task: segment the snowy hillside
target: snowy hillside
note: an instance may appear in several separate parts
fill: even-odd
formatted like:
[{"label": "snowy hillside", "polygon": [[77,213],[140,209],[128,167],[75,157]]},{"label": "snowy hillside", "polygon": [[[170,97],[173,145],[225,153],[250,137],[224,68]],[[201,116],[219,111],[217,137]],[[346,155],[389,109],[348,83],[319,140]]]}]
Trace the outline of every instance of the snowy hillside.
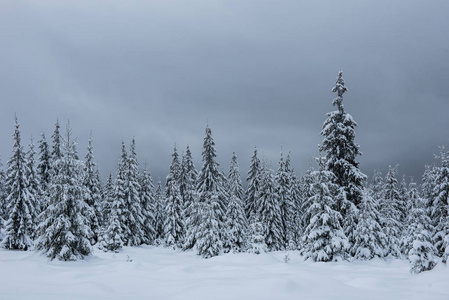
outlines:
[{"label": "snowy hillside", "polygon": [[[34,251],[20,251],[0,250],[1,287],[0,292],[0,299],[46,299],[178,299],[259,299],[384,299],[420,299],[449,299],[449,271],[444,264],[439,264],[434,270],[416,275],[409,274],[409,262],[401,260],[386,260],[376,259],[366,262],[317,263],[305,260],[296,252],[274,252],[259,255],[249,254],[227,254],[205,260],[192,251],[182,252],[160,247],[144,246],[140,247],[125,247],[121,253],[107,253],[97,250],[83,261],[69,262],[51,261]],[[288,253],[290,259],[286,264],[283,260]]]}]

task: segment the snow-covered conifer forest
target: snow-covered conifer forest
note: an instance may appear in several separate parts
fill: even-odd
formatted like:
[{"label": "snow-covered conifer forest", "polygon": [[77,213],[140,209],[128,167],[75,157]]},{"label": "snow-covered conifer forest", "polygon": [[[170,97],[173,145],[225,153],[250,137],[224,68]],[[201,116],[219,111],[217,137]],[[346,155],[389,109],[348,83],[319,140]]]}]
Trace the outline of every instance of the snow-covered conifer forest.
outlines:
[{"label": "snow-covered conifer forest", "polygon": [[[397,176],[397,165],[385,170],[373,170],[372,177],[362,173],[359,167],[360,148],[356,141],[356,122],[344,106],[344,96],[347,91],[341,70],[332,90],[336,97],[328,104],[335,109],[328,113],[321,130],[322,142],[317,149],[315,166],[308,170],[293,170],[290,152],[280,152],[279,162],[268,162],[256,147],[249,166],[240,166],[237,153],[219,153],[211,126],[206,125],[202,149],[202,161],[194,162],[188,145],[172,149],[172,161],[168,163],[165,182],[155,182],[151,174],[151,162],[143,164],[139,160],[137,139],[117,150],[116,172],[102,179],[95,158],[95,140],[90,136],[87,149],[77,149],[76,138],[69,123],[63,126],[57,120],[53,132],[41,134],[37,141],[31,140],[26,147],[21,135],[20,118],[14,117],[11,156],[0,170],[0,213],[1,239],[0,266],[4,283],[10,275],[16,279],[0,289],[1,299],[45,299],[79,297],[86,299],[163,297],[173,299],[202,299],[211,293],[219,293],[211,299],[258,298],[289,299],[321,295],[323,299],[350,298],[355,294],[369,292],[363,298],[404,299],[445,299],[449,296],[447,262],[449,255],[449,150],[441,146],[435,164],[426,167],[420,184]],[[229,155],[229,166],[219,166],[216,155]],[[328,289],[322,290],[321,280],[328,280]],[[239,287],[229,292],[227,285]],[[35,297],[26,292],[29,287]]]}]

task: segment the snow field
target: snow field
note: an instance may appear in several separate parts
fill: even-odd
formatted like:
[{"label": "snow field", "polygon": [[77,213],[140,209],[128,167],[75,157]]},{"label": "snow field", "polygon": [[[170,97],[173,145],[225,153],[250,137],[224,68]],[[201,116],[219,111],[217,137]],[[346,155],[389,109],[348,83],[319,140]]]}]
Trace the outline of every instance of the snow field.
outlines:
[{"label": "snow field", "polygon": [[257,255],[244,253],[222,255],[208,259],[203,259],[192,251],[185,252],[159,247],[143,246],[141,247],[125,247],[121,253],[105,253],[96,249],[94,255],[87,257],[84,261],[64,262],[56,260],[52,261],[38,253],[31,251],[20,251],[0,250],[1,287],[0,292],[0,299],[14,300],[19,299],[59,299],[192,299],[277,299],[389,299],[426,300],[449,299],[449,271],[444,264],[439,264],[434,270],[416,275],[409,274],[410,264],[404,260],[380,260],[328,263],[317,263],[305,260],[295,251],[288,252],[290,261],[285,264],[284,259],[286,252],[274,252]]}]

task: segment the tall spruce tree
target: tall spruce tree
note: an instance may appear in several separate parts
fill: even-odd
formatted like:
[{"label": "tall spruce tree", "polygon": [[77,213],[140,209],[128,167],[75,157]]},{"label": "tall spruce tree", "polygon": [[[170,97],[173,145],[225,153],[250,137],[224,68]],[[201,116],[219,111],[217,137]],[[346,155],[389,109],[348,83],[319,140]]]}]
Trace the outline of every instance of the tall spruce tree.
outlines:
[{"label": "tall spruce tree", "polygon": [[185,226],[183,216],[184,209],[182,196],[180,191],[179,182],[181,172],[180,171],[180,167],[176,145],[172,155],[172,161],[169,173],[166,179],[165,192],[165,200],[166,204],[165,209],[165,216],[164,229],[165,243],[167,246],[182,247],[184,241],[185,231]]},{"label": "tall spruce tree", "polygon": [[34,203],[34,196],[30,190],[30,182],[27,176],[30,172],[28,163],[21,142],[19,124],[16,116],[15,119],[15,128],[13,136],[14,142],[12,155],[8,162],[8,167],[6,177],[8,213],[8,218],[5,225],[5,236],[2,242],[2,246],[7,249],[15,249],[28,250],[33,244],[32,238],[34,235],[36,217]]},{"label": "tall spruce tree", "polygon": [[247,218],[250,223],[258,222],[260,218],[257,213],[258,211],[258,205],[260,204],[257,198],[257,194],[259,189],[259,183],[261,168],[261,164],[259,159],[257,156],[257,148],[255,148],[254,153],[251,159],[251,162],[249,170],[247,174],[248,175],[246,179],[248,184],[245,196],[245,203],[246,201],[245,209]]},{"label": "tall spruce tree", "polygon": [[230,197],[226,213],[226,222],[225,226],[226,230],[225,247],[225,251],[240,252],[240,251],[245,251],[248,237],[248,225],[244,208],[243,203],[244,190],[243,190],[241,177],[237,157],[234,151],[231,161],[228,176],[229,191]]},{"label": "tall spruce tree", "polygon": [[[6,198],[7,200],[6,183],[6,177],[1,160],[0,161],[0,231],[1,233],[1,228],[3,228],[5,219],[7,219],[7,203]],[[0,240],[2,237],[0,233],[0,235]]]},{"label": "tall spruce tree", "polygon": [[86,190],[84,197],[86,203],[90,206],[94,213],[89,221],[90,227],[93,234],[91,238],[91,243],[94,244],[98,241],[98,237],[100,233],[100,223],[102,219],[101,212],[102,191],[100,178],[96,163],[95,164],[93,153],[93,144],[92,135],[90,135],[88,142],[87,153],[85,157],[84,168],[84,173],[83,184]]},{"label": "tall spruce tree", "polygon": [[400,242],[402,230],[402,225],[400,222],[400,212],[398,207],[400,202],[400,193],[397,178],[396,180],[397,167],[389,167],[389,170],[385,178],[383,197],[381,200],[381,210],[382,220],[381,220],[383,229],[388,239],[388,243],[386,249],[386,255],[391,255],[397,257],[401,255],[399,244]]},{"label": "tall spruce tree", "polygon": [[198,202],[196,190],[196,184],[198,173],[194,165],[192,155],[189,146],[187,146],[186,152],[182,159],[181,169],[180,188],[181,194],[183,198],[184,211],[183,212],[183,217],[185,221],[185,229],[186,233],[185,235],[183,248],[184,250],[189,249],[193,247],[196,241],[195,232],[195,224],[199,224]]},{"label": "tall spruce tree", "polygon": [[126,236],[127,244],[129,246],[138,246],[142,244],[145,235],[142,226],[144,222],[144,215],[142,214],[142,210],[140,198],[140,194],[139,173],[135,140],[133,137],[130,147],[129,154],[126,165],[125,190],[125,204],[128,212],[127,225],[129,229],[128,236]]},{"label": "tall spruce tree", "polygon": [[285,163],[285,169],[289,177],[290,187],[291,185],[291,192],[290,190],[293,206],[293,229],[290,229],[287,234],[288,240],[288,249],[293,250],[298,249],[300,244],[301,234],[303,230],[302,225],[302,212],[301,208],[303,201],[303,194],[301,190],[300,183],[291,164],[291,158],[290,153],[287,156]]},{"label": "tall spruce tree", "polygon": [[156,223],[155,216],[156,204],[154,192],[154,187],[153,180],[151,174],[147,168],[147,164],[146,162],[142,174],[140,178],[140,194],[141,204],[144,220],[142,225],[144,234],[144,238],[143,240],[145,244],[153,244],[156,237]]},{"label": "tall spruce tree", "polygon": [[259,190],[256,197],[259,199],[260,203],[258,214],[260,215],[260,220],[265,230],[265,243],[270,251],[283,250],[285,245],[284,238],[284,231],[280,198],[277,192],[276,185],[272,170],[265,163],[262,167],[259,185]]},{"label": "tall spruce tree", "polygon": [[[35,211],[36,216],[42,212],[43,207],[42,194],[37,176],[35,161],[35,153],[33,139],[31,138],[29,146],[29,150],[26,155],[27,163],[28,169],[27,167],[27,172],[26,176],[28,180],[29,184],[28,190],[30,194],[30,199],[33,204]],[[37,220],[35,220],[35,224],[37,224]]]},{"label": "tall spruce tree", "polygon": [[37,176],[39,181],[39,185],[41,193],[41,211],[44,211],[47,205],[46,201],[48,198],[49,187],[51,180],[52,169],[51,171],[52,158],[50,152],[49,146],[46,140],[45,134],[46,133],[42,132],[40,140],[38,141],[39,155],[37,167]]},{"label": "tall spruce tree", "polygon": [[196,248],[198,249],[198,254],[207,258],[213,256],[218,255],[222,248],[224,239],[223,229],[225,220],[224,215],[226,209],[225,204],[225,198],[227,194],[224,188],[223,183],[224,176],[219,170],[219,164],[215,161],[216,155],[215,144],[212,135],[211,129],[208,125],[206,128],[206,134],[204,139],[202,155],[203,159],[203,165],[198,176],[197,188],[199,209],[198,210],[200,223],[195,225]]},{"label": "tall spruce tree", "polygon": [[101,217],[102,215],[101,223],[102,227],[104,227],[109,223],[109,219],[111,216],[111,210],[114,200],[114,182],[112,178],[112,174],[110,173],[103,188],[103,198],[101,204]]},{"label": "tall spruce tree", "polygon": [[449,182],[449,152],[442,146],[440,149],[440,153],[439,158],[441,163],[438,169],[434,190],[434,198],[432,202],[431,215],[433,223],[435,227],[434,244],[437,250],[438,255],[443,258],[443,261],[446,262],[449,255]]},{"label": "tall spruce tree", "polygon": [[306,259],[310,258],[315,261],[323,261],[321,262],[335,261],[347,258],[347,250],[349,246],[348,240],[341,225],[342,216],[339,211],[335,210],[336,204],[337,194],[342,192],[338,185],[334,183],[335,181],[333,173],[325,169],[324,164],[319,157],[318,162],[320,166],[320,170],[311,175],[317,178],[312,188],[312,195],[309,200],[310,204],[307,213],[310,217],[309,223],[305,229],[303,240],[303,246],[302,251]]},{"label": "tall spruce tree", "polygon": [[293,184],[294,184],[291,180],[290,173],[286,166],[286,162],[283,157],[283,153],[281,152],[278,169],[275,177],[276,185],[276,192],[279,198],[279,202],[281,211],[282,225],[283,237],[284,241],[283,242],[284,246],[288,249],[294,249],[296,244],[295,239],[295,205],[293,197]]},{"label": "tall spruce tree", "polygon": [[76,260],[92,253],[92,249],[90,239],[93,233],[90,228],[89,223],[94,212],[91,208],[84,200],[84,196],[86,190],[83,184],[83,163],[77,159],[75,145],[75,141],[72,137],[70,126],[68,124],[63,150],[59,159],[54,162],[54,166],[58,171],[56,175],[52,177],[50,188],[50,201],[48,206],[42,214],[42,221],[38,227],[39,237],[36,244],[37,249],[43,251],[46,255],[52,259],[66,260]]},{"label": "tall spruce tree", "polygon": [[155,217],[156,243],[159,245],[164,238],[164,225],[166,216],[165,211],[165,198],[163,193],[162,184],[160,180],[159,179],[155,192]]},{"label": "tall spruce tree", "polygon": [[52,136],[53,144],[51,154],[51,156],[54,162],[62,157],[63,153],[62,154],[61,140],[60,129],[59,120],[57,120],[55,125],[55,129],[53,134]]},{"label": "tall spruce tree", "polygon": [[343,101],[343,95],[347,90],[345,83],[342,77],[342,72],[340,71],[335,85],[331,92],[337,93],[337,98],[333,99],[333,104],[338,110],[328,113],[328,119],[324,123],[321,133],[324,137],[323,143],[319,147],[319,151],[324,154],[325,169],[334,174],[333,181],[344,190],[336,204],[336,208],[341,214],[343,218],[343,228],[350,241],[354,240],[353,232],[357,222],[358,210],[362,200],[364,185],[367,177],[359,170],[359,164],[356,159],[361,153],[359,149],[359,145],[355,143],[355,128],[357,124],[353,119],[351,115],[344,110]]}]

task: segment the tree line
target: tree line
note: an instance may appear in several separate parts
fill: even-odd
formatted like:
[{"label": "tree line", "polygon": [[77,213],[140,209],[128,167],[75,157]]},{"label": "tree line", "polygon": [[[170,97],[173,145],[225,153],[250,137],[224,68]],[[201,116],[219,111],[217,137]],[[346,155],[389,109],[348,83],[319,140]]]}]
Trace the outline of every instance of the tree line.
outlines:
[{"label": "tree line", "polygon": [[16,116],[14,126],[12,155],[8,161],[6,171],[0,166],[0,214],[2,247],[7,249],[38,250],[52,259],[76,260],[92,253],[94,247],[107,251],[119,251],[123,246],[160,245],[186,250],[193,249],[200,255],[206,258],[229,252],[249,252],[257,254],[265,251],[299,250],[305,258],[316,261],[361,260],[390,257],[408,258],[413,273],[430,270],[439,262],[446,263],[449,253],[449,152],[442,147],[436,164],[426,167],[420,187],[415,182],[397,181],[397,167],[390,167],[385,176],[375,170],[370,182],[360,170],[357,158],[361,153],[355,139],[355,128],[357,124],[343,106],[343,96],[347,89],[340,71],[333,91],[337,96],[333,101],[336,110],[329,113],[320,133],[324,138],[316,159],[317,165],[298,177],[293,169],[290,156],[281,152],[277,169],[273,171],[267,161],[260,158],[256,147],[246,176],[247,188],[243,188],[237,155],[233,152],[228,172],[224,173],[219,166],[211,128],[207,124],[203,145],[201,170],[196,169],[188,145],[180,158],[176,146],[164,185],[159,181],[155,184],[146,164],[140,169],[136,152],[136,143],[133,139],[128,149],[123,142],[115,176],[110,174],[103,185],[93,154],[93,139],[89,138],[86,157],[80,159],[69,123],[63,135],[57,120],[50,146],[43,132],[39,140],[37,155],[32,139],[26,152],[21,144],[20,127]]}]

